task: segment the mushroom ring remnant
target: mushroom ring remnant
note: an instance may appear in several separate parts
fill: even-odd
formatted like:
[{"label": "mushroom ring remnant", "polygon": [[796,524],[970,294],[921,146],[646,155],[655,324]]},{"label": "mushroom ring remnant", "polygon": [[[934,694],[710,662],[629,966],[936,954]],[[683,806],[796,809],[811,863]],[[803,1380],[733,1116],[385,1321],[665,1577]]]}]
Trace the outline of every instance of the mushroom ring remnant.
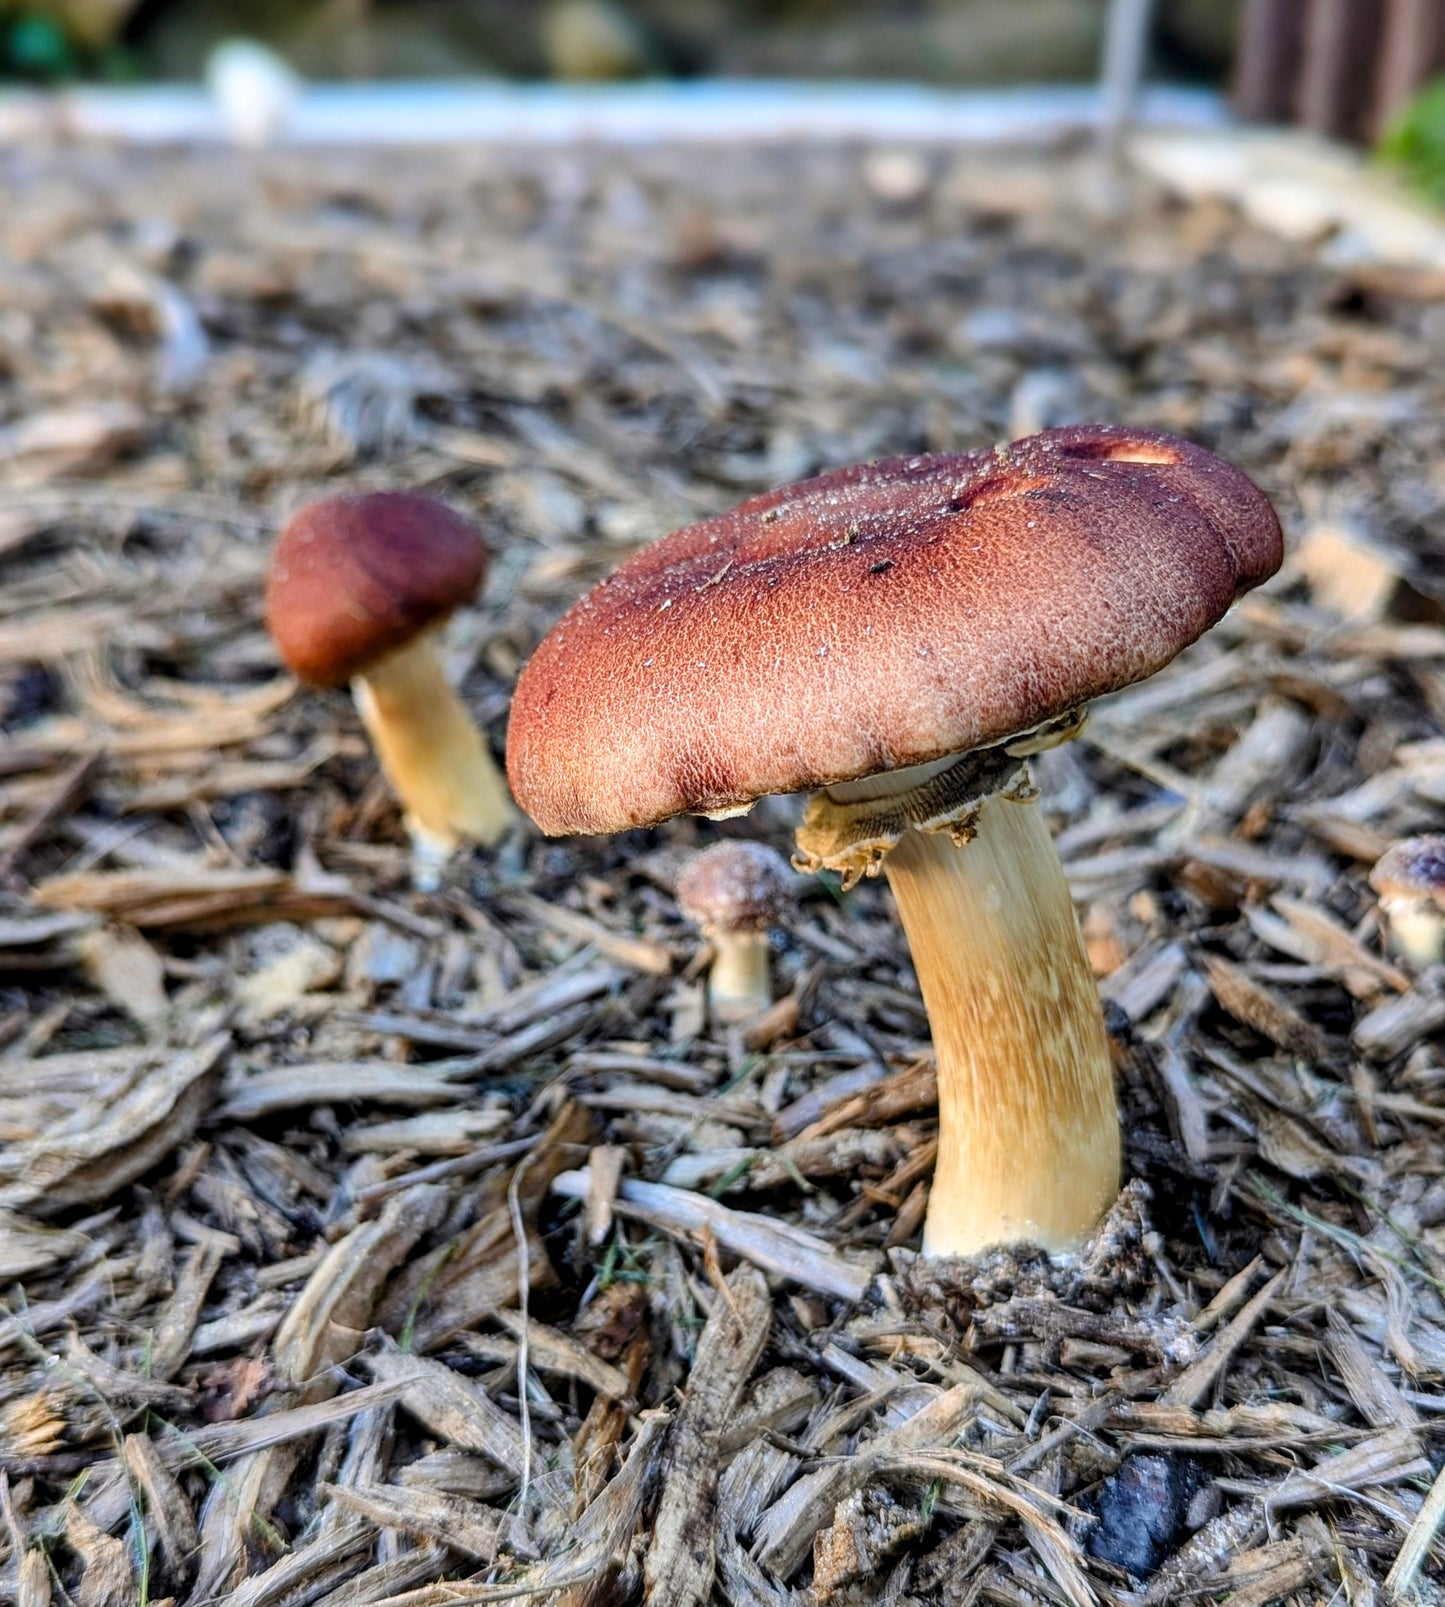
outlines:
[{"label": "mushroom ring remnant", "polygon": [[314,686],[350,685],[386,772],[405,807],[421,880],[434,881],[437,867],[465,836],[489,846],[501,838],[514,817],[504,783],[469,714],[446,679],[432,629],[479,591],[489,556],[479,531],[461,515],[423,494],[382,492],[325,499],[299,510],[277,539],[265,599],[270,630],[283,662],[303,681]]},{"label": "mushroom ring remnant", "polygon": [[814,792],[799,840],[799,865],[855,877],[885,869],[898,902],[933,1031],[940,1086],[940,1152],[923,1243],[928,1253],[966,1253],[1022,1239],[1063,1250],[1087,1234],[1118,1189],[1119,1147],[1111,1068],[1099,1004],[1061,867],[1031,797],[1026,755],[1077,730],[1083,704],[1158,671],[1281,564],[1281,532],[1270,504],[1245,475],[1199,446],[1155,431],[1081,425],[1047,432],[995,451],[915,457],[844,469],[764,495],[640,551],[577,603],[542,643],[517,684],[507,764],[515,798],[546,833],[618,831],[686,812],[737,813],[768,792]]}]

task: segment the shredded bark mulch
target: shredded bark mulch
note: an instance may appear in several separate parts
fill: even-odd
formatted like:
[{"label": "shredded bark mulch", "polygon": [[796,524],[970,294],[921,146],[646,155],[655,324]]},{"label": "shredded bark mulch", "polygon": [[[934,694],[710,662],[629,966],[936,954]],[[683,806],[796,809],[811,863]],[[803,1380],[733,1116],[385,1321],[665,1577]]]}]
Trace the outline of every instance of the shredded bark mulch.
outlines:
[{"label": "shredded bark mulch", "polygon": [[[64,149],[4,153],[0,296],[0,1597],[24,1604],[585,1604],[1385,1602],[1393,1591],[1439,1600],[1445,1409],[1445,970],[1416,972],[1389,952],[1366,874],[1390,842],[1440,823],[1445,787],[1445,283],[1266,236],[1220,205],[1183,206],[1142,187],[1110,200],[1079,153],[854,151],[182,153]],[[1288,568],[1160,677],[1100,704],[1081,738],[1036,765],[1108,1007],[1126,1129],[1128,1186],[1096,1242],[1070,1264],[1025,1252],[930,1265],[916,1256],[937,1135],[927,1024],[885,886],[809,882],[773,953],[778,1004],[748,1030],[708,1028],[704,946],[671,892],[685,852],[726,835],[789,844],[795,801],[607,840],[518,839],[455,863],[435,895],[412,892],[403,829],[345,694],[302,694],[281,674],[260,619],[269,538],[304,499],[347,486],[425,486],[482,522],[496,554],[484,599],[449,628],[450,667],[500,753],[511,683],[549,623],[635,545],[769,485],[870,455],[978,446],[1075,419],[1112,419],[1186,432],[1239,463],[1274,495],[1291,538]]]}]

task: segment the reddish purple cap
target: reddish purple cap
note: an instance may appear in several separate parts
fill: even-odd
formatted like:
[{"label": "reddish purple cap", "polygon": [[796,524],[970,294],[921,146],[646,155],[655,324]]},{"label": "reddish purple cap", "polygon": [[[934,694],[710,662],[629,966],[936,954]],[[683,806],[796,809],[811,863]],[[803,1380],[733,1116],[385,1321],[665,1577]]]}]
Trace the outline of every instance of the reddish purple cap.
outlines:
[{"label": "reddish purple cap", "polygon": [[433,498],[414,492],[379,492],[322,499],[303,508],[289,521],[276,542],[266,592],[266,613],[271,634],[285,664],[300,679],[317,687],[344,684],[384,655],[399,648],[476,595],[486,574],[489,553],[479,531],[469,520]]},{"label": "reddish purple cap", "polygon": [[1280,525],[1267,499],[1242,472],[1196,444],[1152,430],[1092,425],[1048,431],[996,451],[924,456],[846,468],[760,496],[723,515],[679,530],[629,559],[576,604],[540,645],[516,686],[507,746],[512,795],[546,833],[602,833],[647,824],[684,811],[712,812],[931,760],[1001,741],[1155,672],[1221,617],[1236,597],[1274,573],[1283,558]]}]

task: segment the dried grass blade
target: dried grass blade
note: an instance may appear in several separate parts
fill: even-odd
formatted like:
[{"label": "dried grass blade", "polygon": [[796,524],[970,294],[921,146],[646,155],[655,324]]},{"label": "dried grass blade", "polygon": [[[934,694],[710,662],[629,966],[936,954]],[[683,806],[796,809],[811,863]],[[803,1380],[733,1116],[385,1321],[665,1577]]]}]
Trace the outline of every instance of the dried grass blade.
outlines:
[{"label": "dried grass blade", "polygon": [[1415,1518],[1385,1580],[1385,1589],[1392,1599],[1404,1597],[1412,1588],[1445,1522],[1445,1467],[1435,1477],[1424,1503]]}]

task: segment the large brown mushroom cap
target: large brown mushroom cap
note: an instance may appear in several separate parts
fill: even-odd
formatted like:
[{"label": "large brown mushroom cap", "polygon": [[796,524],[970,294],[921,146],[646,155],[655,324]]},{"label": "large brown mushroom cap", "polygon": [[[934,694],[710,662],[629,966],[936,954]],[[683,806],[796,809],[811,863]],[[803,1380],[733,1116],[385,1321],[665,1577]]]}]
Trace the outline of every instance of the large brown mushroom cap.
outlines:
[{"label": "large brown mushroom cap", "polygon": [[999,741],[1155,672],[1221,617],[1238,595],[1271,575],[1282,560],[1281,528],[1267,500],[1244,474],[1200,447],[1163,433],[1106,425],[1051,430],[995,452],[924,456],[847,468],[752,499],[729,513],[680,530],[630,559],[580,601],[541,644],[516,687],[507,749],[513,795],[545,832],[603,833],[897,769]]},{"label": "large brown mushroom cap", "polygon": [[299,679],[316,686],[341,685],[475,596],[486,574],[488,551],[478,531],[466,518],[429,496],[408,492],[379,492],[325,499],[306,506],[292,518],[276,541],[266,594],[267,623],[284,663]]}]

